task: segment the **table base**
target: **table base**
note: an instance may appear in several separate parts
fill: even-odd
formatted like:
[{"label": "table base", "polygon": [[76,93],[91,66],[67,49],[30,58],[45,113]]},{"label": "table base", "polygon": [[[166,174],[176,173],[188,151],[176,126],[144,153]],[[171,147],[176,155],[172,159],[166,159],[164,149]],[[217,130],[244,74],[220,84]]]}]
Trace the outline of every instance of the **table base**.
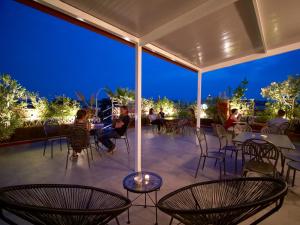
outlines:
[{"label": "table base", "polygon": [[[138,199],[139,197],[144,195],[144,203],[143,205],[139,204],[132,204],[132,206],[141,206],[145,208],[150,207],[154,207],[155,209],[155,213],[156,217],[155,221],[155,225],[158,225],[158,218],[157,201],[157,192],[158,190],[153,191],[155,192],[155,199],[153,200],[150,195],[149,193],[140,193],[133,201],[132,199],[132,203]],[[128,218],[127,224],[130,224],[130,215],[129,210],[130,210],[129,208],[127,212]],[[154,204],[152,205],[148,205],[147,202],[147,195],[148,197],[151,201]],[[129,200],[129,192],[127,189],[127,197]]]}]

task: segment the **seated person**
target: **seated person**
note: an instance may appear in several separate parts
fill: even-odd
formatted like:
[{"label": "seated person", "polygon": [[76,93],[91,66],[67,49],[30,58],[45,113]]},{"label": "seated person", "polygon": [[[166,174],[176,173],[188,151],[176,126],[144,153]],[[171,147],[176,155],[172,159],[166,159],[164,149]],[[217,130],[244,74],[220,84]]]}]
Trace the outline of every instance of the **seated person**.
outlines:
[{"label": "seated person", "polygon": [[159,117],[162,119],[166,118],[165,117],[165,113],[163,112],[163,108],[162,107],[160,108]]},{"label": "seated person", "polygon": [[161,129],[162,124],[163,126],[163,120],[158,117],[155,113],[153,108],[150,108],[148,117],[150,121],[151,124],[153,125],[157,125],[158,129],[159,132]]},{"label": "seated person", "polygon": [[285,111],[281,109],[279,109],[277,113],[277,117],[267,122],[267,127],[269,127],[272,133],[276,132],[275,133],[279,132],[280,129],[281,131],[281,125],[286,124],[284,123],[288,123],[288,120],[282,117],[286,116],[285,115]]},{"label": "seated person", "polygon": [[239,122],[241,118],[241,113],[240,115],[237,109],[232,109],[231,112],[231,114],[225,123],[224,127],[225,127],[226,130],[230,130],[233,131],[233,127],[235,126],[237,122]]},{"label": "seated person", "polygon": [[113,128],[111,129],[109,129],[101,134],[99,138],[99,141],[107,148],[109,153],[112,153],[115,149],[115,144],[109,139],[114,138],[119,138],[124,135],[130,122],[130,118],[128,115],[128,110],[127,106],[121,106],[120,109],[120,115],[118,119],[114,121],[113,122]]},{"label": "seated person", "polygon": [[[77,111],[76,118],[74,122],[74,127],[79,127],[85,129],[87,132],[87,134],[90,130],[90,123],[88,122],[88,118],[89,116],[87,111],[83,109],[81,109]],[[78,155],[77,154],[81,152],[82,149],[74,149],[73,147],[73,153],[71,157],[73,159],[77,159],[78,157]]]}]

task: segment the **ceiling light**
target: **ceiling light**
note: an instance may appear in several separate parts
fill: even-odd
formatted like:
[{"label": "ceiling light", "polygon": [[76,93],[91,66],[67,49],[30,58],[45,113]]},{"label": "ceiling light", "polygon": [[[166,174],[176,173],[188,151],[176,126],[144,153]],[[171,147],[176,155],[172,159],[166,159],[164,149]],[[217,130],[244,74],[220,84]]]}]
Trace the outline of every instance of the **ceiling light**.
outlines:
[{"label": "ceiling light", "polygon": [[77,20],[84,22],[84,19],[80,17],[76,17]]},{"label": "ceiling light", "polygon": [[129,38],[125,36],[122,38],[127,41],[131,41],[130,38]]}]

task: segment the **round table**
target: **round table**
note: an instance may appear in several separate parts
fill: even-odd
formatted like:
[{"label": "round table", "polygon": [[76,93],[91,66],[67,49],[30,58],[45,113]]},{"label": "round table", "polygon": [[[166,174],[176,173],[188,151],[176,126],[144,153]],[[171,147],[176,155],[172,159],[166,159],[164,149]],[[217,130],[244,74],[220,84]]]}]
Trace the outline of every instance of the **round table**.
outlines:
[{"label": "round table", "polygon": [[[132,206],[143,206],[144,208],[149,207],[155,207],[156,215],[156,217],[155,224],[159,224],[157,222],[157,191],[159,191],[162,185],[162,179],[158,174],[151,172],[145,171],[141,171],[143,172],[138,172],[132,173],[125,177],[123,181],[123,186],[125,190],[126,188],[127,194],[127,198],[129,198],[129,192],[135,193],[140,195],[131,201],[133,202],[139,198],[140,196],[144,195],[144,205],[132,204]],[[147,205],[147,195],[153,204],[154,205]],[[155,199],[153,200],[150,195],[151,192],[155,192]],[[129,208],[128,211],[128,224],[130,223],[129,212]]]}]

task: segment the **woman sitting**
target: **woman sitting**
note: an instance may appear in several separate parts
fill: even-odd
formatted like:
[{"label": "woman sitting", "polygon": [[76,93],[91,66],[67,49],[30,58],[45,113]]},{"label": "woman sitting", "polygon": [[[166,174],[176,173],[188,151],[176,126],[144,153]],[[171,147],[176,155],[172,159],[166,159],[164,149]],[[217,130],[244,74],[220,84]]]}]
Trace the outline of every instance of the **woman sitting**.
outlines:
[{"label": "woman sitting", "polygon": [[[82,109],[81,109],[77,111],[76,118],[74,122],[74,127],[78,127],[86,130],[88,135],[90,128],[90,123],[88,121],[88,112],[86,110]],[[77,159],[78,157],[78,155],[77,154],[81,152],[82,149],[74,149],[73,147],[73,153],[71,157],[73,159]]]},{"label": "woman sitting", "polygon": [[163,120],[156,114],[155,113],[153,108],[152,107],[149,111],[149,113],[148,117],[150,121],[151,124],[153,125],[157,125],[158,129],[159,132],[161,130],[161,126],[163,126]]},{"label": "woman sitting", "polygon": [[237,122],[239,122],[241,118],[241,113],[240,115],[237,109],[232,109],[231,112],[231,114],[225,123],[224,127],[225,127],[226,130],[233,131],[233,129]]}]

